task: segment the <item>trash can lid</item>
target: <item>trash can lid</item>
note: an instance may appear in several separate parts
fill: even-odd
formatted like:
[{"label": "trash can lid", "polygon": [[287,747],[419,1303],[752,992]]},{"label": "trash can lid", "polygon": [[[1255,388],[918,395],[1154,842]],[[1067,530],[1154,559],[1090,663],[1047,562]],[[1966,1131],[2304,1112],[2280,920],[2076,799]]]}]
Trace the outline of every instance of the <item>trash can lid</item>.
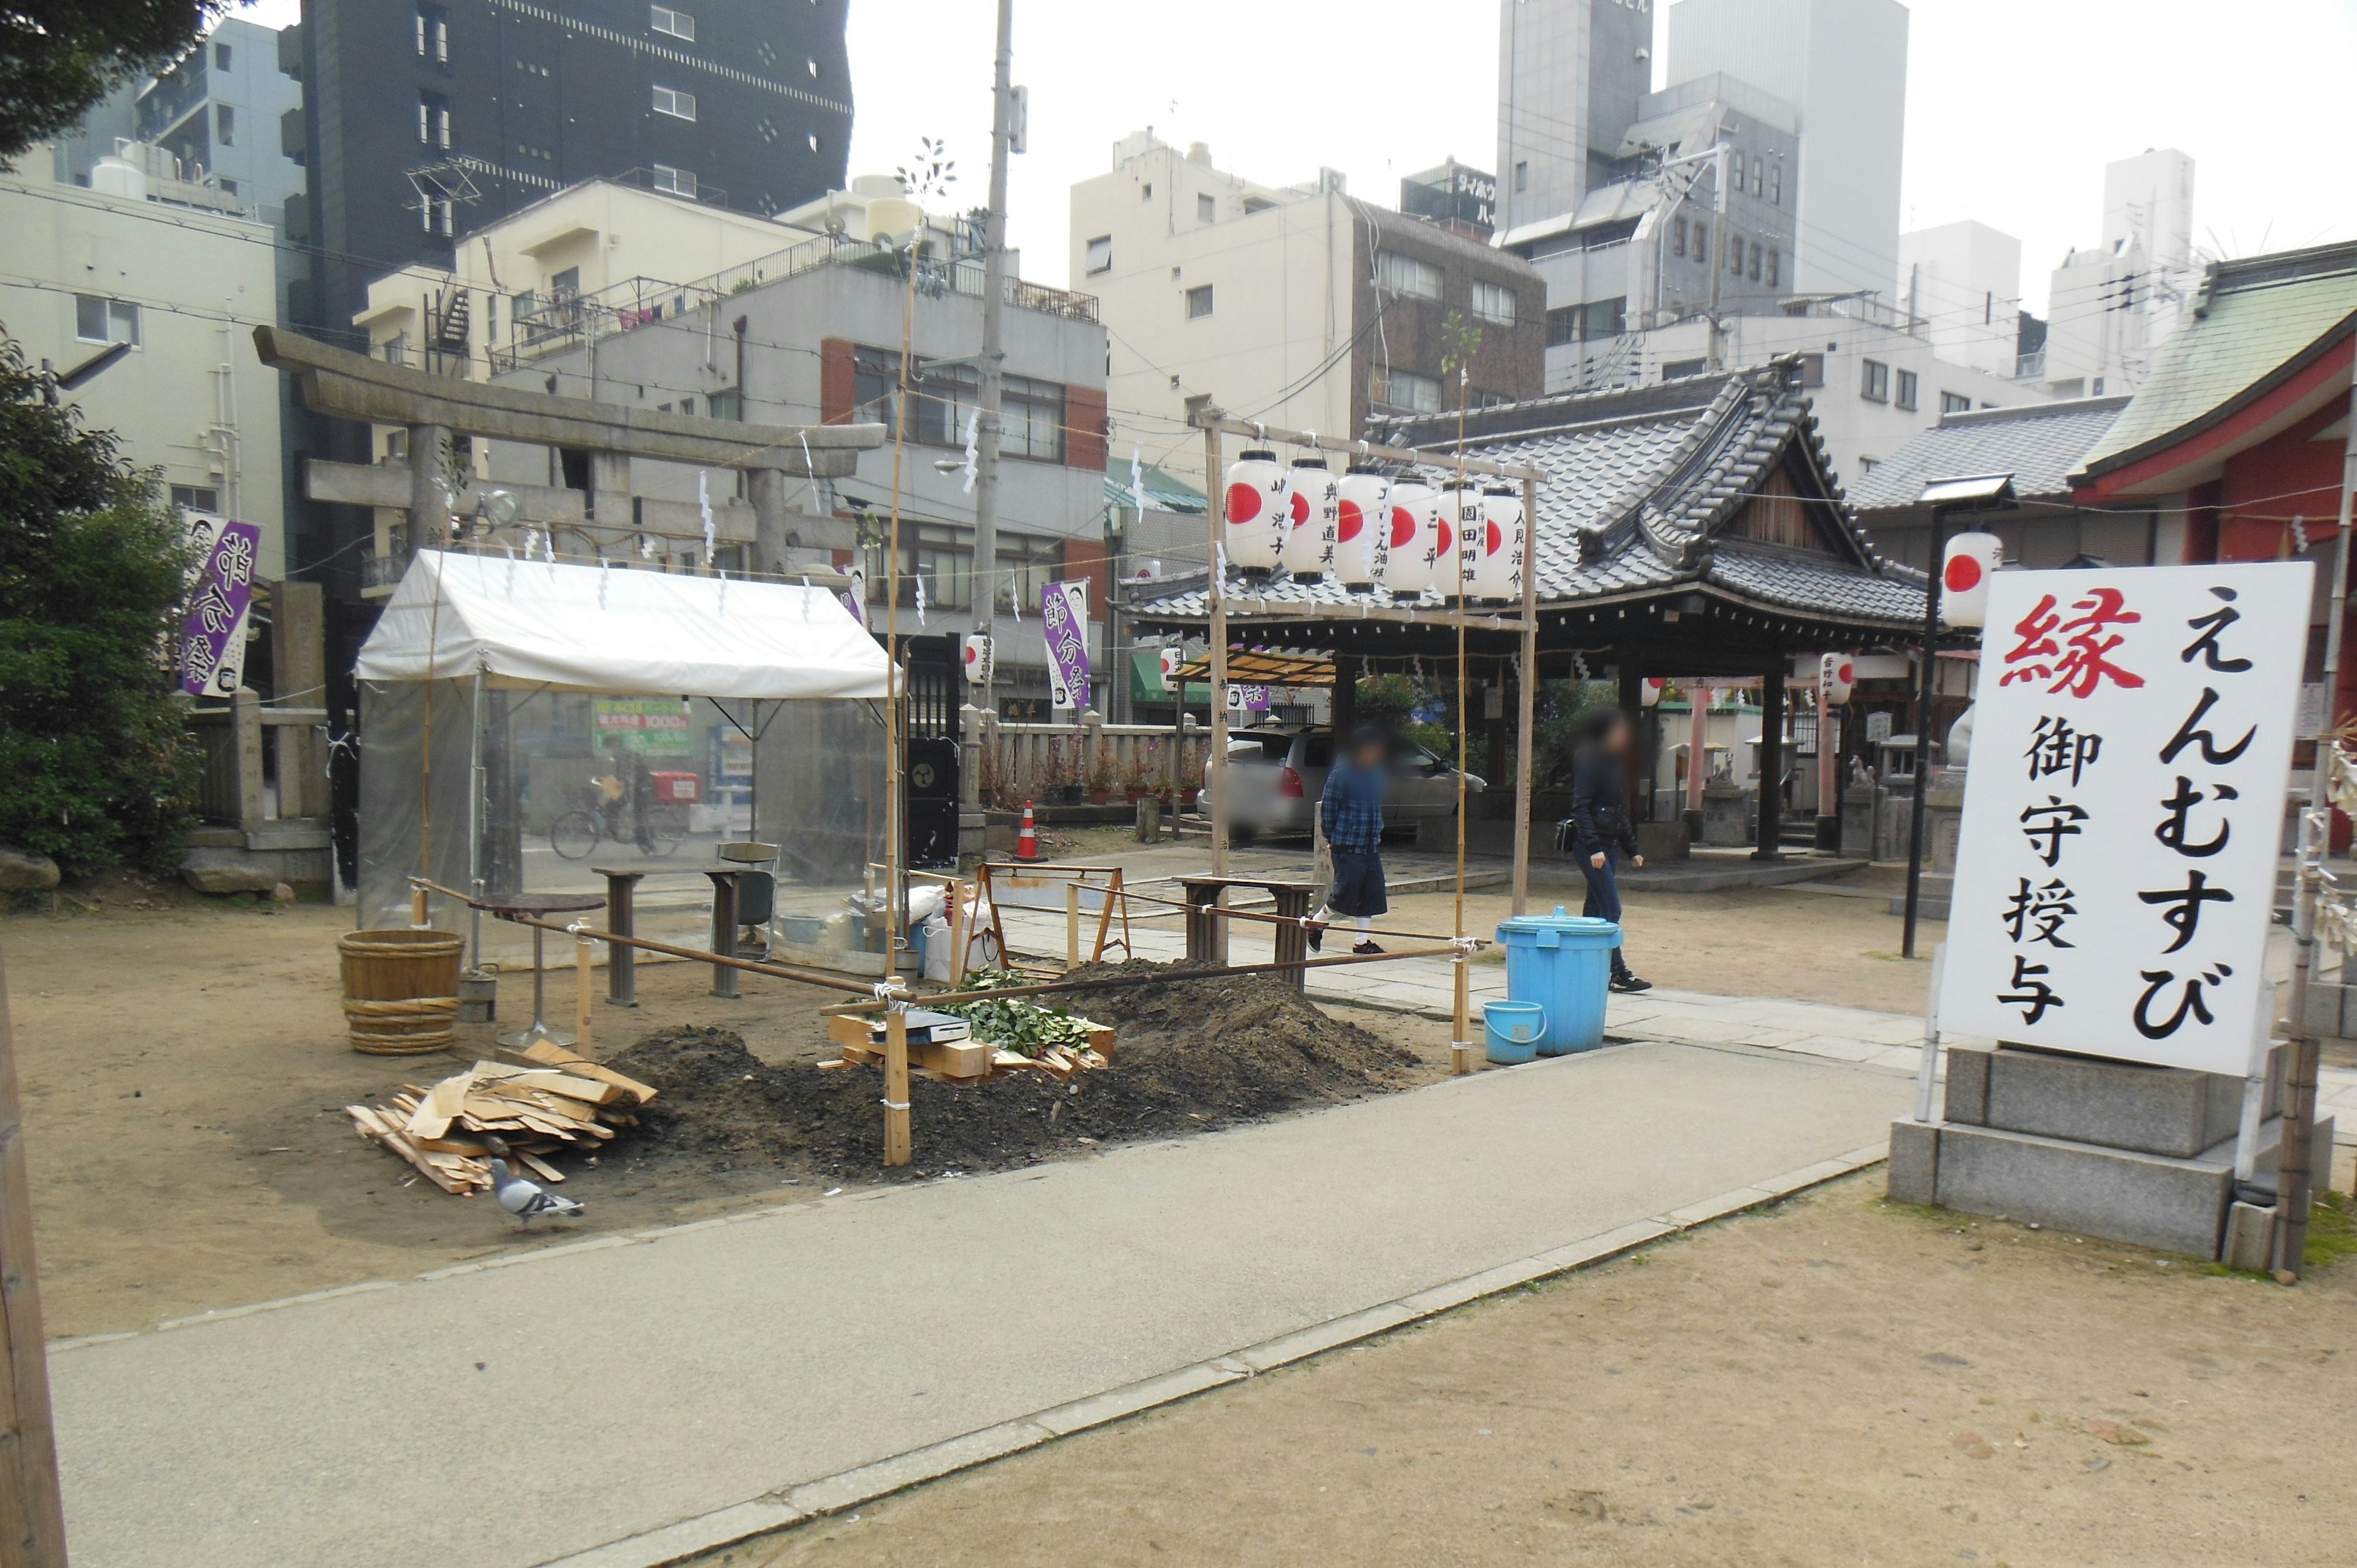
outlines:
[{"label": "trash can lid", "polygon": [[1531,914],[1509,918],[1499,924],[1497,933],[1499,940],[1505,940],[1513,936],[1532,936],[1545,930],[1595,936],[1611,933],[1617,936],[1619,928],[1615,922],[1597,918],[1569,915],[1560,904],[1550,915]]}]

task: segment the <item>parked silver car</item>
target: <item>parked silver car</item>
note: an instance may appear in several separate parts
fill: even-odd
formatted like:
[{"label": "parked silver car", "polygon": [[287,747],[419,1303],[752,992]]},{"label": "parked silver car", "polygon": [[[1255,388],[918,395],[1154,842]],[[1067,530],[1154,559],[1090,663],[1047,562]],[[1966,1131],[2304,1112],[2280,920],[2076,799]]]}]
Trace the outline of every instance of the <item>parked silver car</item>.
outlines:
[{"label": "parked silver car", "polygon": [[[1267,727],[1230,733],[1227,772],[1232,802],[1231,827],[1232,837],[1311,833],[1315,809],[1332,762],[1335,740],[1329,726]],[[1413,743],[1402,741],[1395,744],[1383,811],[1387,835],[1415,832],[1453,821],[1457,801],[1457,772],[1448,763]],[[1211,767],[1206,759],[1200,811],[1209,815],[1212,793]],[[1486,783],[1480,777],[1467,774],[1464,786],[1469,795],[1485,790]]]}]

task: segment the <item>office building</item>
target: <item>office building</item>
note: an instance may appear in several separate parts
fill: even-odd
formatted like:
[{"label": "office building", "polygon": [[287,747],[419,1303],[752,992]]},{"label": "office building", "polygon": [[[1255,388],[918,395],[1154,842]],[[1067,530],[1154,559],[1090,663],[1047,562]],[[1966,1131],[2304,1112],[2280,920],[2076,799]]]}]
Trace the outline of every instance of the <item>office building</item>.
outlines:
[{"label": "office building", "polygon": [[1459,390],[1445,371],[1444,324],[1451,313],[1481,332],[1464,392],[1473,407],[1536,396],[1543,385],[1545,287],[1528,263],[1445,226],[1351,198],[1335,170],[1290,188],[1266,187],[1218,168],[1203,143],[1182,151],[1144,131],[1115,146],[1113,169],[1072,187],[1071,280],[1098,298],[1114,347],[1106,387],[1116,426],[1133,424],[1146,442],[1146,457],[1193,483],[1201,482],[1200,445],[1181,436],[1193,399],[1276,425],[1340,435],[1361,431],[1373,413],[1435,413],[1456,406]]},{"label": "office building", "polygon": [[2193,160],[2176,149],[2151,150],[2105,166],[2102,239],[2094,246],[2074,248],[2050,276],[2047,338],[2042,362],[2034,367],[2039,379],[2061,396],[2105,395],[2136,391],[2140,386],[2158,349],[2173,334],[2199,284],[2192,240]]},{"label": "office building", "polygon": [[1501,0],[1498,157],[1500,231],[1506,231],[1578,209],[1592,187],[1613,182],[1613,173],[1590,167],[1592,157],[1608,165],[1652,83],[1652,0]]},{"label": "office building", "polygon": [[1907,315],[1921,322],[1935,352],[1947,360],[2000,377],[2016,375],[2019,355],[2021,244],[2018,239],[1975,220],[1967,220],[1901,234],[1894,301]]}]

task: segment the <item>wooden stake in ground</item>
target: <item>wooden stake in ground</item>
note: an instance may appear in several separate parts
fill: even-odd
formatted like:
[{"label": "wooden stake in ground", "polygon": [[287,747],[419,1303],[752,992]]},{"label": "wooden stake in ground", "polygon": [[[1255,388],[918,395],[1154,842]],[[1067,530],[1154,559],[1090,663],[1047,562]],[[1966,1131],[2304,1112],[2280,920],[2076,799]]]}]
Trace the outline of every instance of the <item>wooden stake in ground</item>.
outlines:
[{"label": "wooden stake in ground", "polygon": [[65,1568],[68,1561],[34,1251],[22,1118],[7,1008],[5,962],[0,961],[0,1336],[5,1336],[6,1380],[0,1387],[0,1568]]},{"label": "wooden stake in ground", "polygon": [[576,942],[576,1032],[574,1045],[575,1050],[586,1053],[591,1047],[592,1027],[594,942],[587,933],[588,928],[586,922],[577,922],[571,928]]},{"label": "wooden stake in ground", "polygon": [[905,1166],[912,1161],[909,1094],[910,1085],[906,1013],[895,1007],[887,1016],[885,1070],[885,1165],[888,1167]]}]

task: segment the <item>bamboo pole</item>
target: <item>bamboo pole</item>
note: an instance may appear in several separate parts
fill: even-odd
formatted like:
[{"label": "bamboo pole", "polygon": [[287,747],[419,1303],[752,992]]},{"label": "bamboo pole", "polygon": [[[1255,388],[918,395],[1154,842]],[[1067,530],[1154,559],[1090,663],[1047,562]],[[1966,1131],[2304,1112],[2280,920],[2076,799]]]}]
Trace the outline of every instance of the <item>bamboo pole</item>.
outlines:
[{"label": "bamboo pole", "polygon": [[9,1568],[66,1568],[68,1558],[36,1262],[22,1114],[7,1006],[5,961],[0,961],[0,1340],[7,1371],[0,1403],[0,1563]]},{"label": "bamboo pole", "polygon": [[[1454,929],[1458,950],[1454,964],[1452,1069],[1458,1076],[1473,1072],[1475,1065],[1469,1015],[1469,953],[1465,949],[1465,872],[1467,850],[1468,687],[1467,632],[1468,548],[1464,515],[1465,479],[1464,446],[1470,370],[1460,363],[1456,502],[1458,511],[1456,526],[1457,593],[1455,619],[1457,671],[1456,822],[1454,890]],[[1480,504],[1477,499],[1474,518],[1480,522]]]},{"label": "bamboo pole", "polygon": [[906,1013],[896,1007],[888,1013],[885,1061],[885,1143],[884,1164],[888,1167],[905,1166],[911,1162],[910,1093]]},{"label": "bamboo pole", "polygon": [[1529,844],[1534,802],[1535,758],[1533,755],[1535,694],[1538,682],[1536,596],[1538,519],[1536,481],[1526,477],[1523,482],[1525,536],[1523,569],[1522,620],[1517,722],[1516,784],[1512,911],[1517,918],[1527,912],[1529,884]]},{"label": "bamboo pole", "polygon": [[[1210,776],[1213,793],[1211,815],[1211,869],[1213,875],[1225,875],[1228,870],[1231,805],[1228,796],[1226,702],[1228,682],[1227,616],[1221,563],[1222,553],[1220,535],[1225,504],[1220,433],[1214,423],[1205,422],[1206,450],[1208,630],[1210,639],[1211,748]],[[1183,682],[1180,693],[1183,711]]]},{"label": "bamboo pole", "polygon": [[[1152,973],[1044,982],[1033,984],[927,994],[920,999],[928,1006],[1091,990],[1116,989],[1231,978],[1262,973],[1292,972],[1307,969],[1386,962],[1422,958],[1454,957],[1455,947],[1433,947],[1363,955],[1352,954],[1243,965],[1183,969]],[[872,999],[834,1004],[819,1010],[823,1016],[871,1014],[888,1004]]]}]

